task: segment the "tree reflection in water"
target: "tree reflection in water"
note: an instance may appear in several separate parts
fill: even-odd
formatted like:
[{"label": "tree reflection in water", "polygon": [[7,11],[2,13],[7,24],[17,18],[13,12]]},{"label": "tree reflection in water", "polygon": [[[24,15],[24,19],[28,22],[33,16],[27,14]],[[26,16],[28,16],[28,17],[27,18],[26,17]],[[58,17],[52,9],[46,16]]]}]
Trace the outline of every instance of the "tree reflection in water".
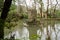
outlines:
[{"label": "tree reflection in water", "polygon": [[[60,23],[56,23],[55,21],[50,21],[50,23],[49,22],[44,22],[45,25],[43,25],[43,31],[41,31],[41,28],[37,31],[38,34],[37,35],[41,36],[40,38],[37,39],[37,40],[59,40],[60,39]],[[42,36],[41,35],[42,35]]]},{"label": "tree reflection in water", "polygon": [[[17,39],[17,37],[22,40],[60,40],[60,25],[59,21],[41,21],[39,25],[28,25],[30,26],[20,28],[18,27],[16,31],[16,29],[12,32],[14,33],[15,31],[16,34],[15,39]],[[9,35],[10,35],[10,34],[9,33]]]}]

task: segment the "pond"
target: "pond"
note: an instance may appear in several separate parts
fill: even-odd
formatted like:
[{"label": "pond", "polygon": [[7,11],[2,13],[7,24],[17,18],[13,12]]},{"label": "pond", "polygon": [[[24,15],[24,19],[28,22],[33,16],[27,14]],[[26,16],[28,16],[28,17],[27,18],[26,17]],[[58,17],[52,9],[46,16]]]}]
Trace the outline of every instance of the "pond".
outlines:
[{"label": "pond", "polygon": [[[25,25],[28,25],[26,26],[19,27],[21,26],[17,27],[16,26],[12,32],[7,31],[7,34],[5,34],[4,38],[6,38],[10,39],[11,35],[13,35],[11,36],[15,35],[14,38],[14,39],[25,40],[60,40],[60,21],[49,20],[51,21],[39,21],[41,22],[37,25],[34,25],[30,24],[32,25],[28,24],[25,23]],[[6,30],[8,30],[7,28]],[[23,24],[23,25],[24,25],[24,24]]]}]

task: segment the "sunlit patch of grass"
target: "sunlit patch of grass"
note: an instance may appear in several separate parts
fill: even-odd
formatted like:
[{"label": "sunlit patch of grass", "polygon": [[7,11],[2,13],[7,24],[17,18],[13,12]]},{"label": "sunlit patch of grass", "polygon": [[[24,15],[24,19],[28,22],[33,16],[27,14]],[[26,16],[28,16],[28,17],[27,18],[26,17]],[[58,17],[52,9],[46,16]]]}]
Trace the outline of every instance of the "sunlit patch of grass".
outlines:
[{"label": "sunlit patch of grass", "polygon": [[39,37],[40,36],[34,34],[30,37],[28,38],[32,39],[35,39]]}]

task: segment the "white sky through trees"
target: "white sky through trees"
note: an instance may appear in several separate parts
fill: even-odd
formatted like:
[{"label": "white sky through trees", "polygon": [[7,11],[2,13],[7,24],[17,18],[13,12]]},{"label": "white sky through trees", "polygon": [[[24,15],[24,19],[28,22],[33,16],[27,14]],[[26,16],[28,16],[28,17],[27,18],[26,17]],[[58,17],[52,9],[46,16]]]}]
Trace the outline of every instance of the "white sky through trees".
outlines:
[{"label": "white sky through trees", "polygon": [[[34,1],[33,0],[26,0],[27,6],[32,7]],[[42,0],[44,4],[44,7],[46,9],[47,6],[47,0]],[[56,4],[56,0],[51,0],[53,5],[54,4],[55,5]],[[59,5],[58,6],[60,7],[60,0],[58,0],[58,3]],[[50,0],[49,0],[49,4],[51,4]],[[20,0],[20,1],[24,1],[24,0]],[[51,5],[49,7],[50,8]],[[38,4],[38,3],[37,4]],[[37,5],[38,6],[38,5]]]},{"label": "white sky through trees", "polygon": [[[26,0],[28,6],[32,6],[32,4],[33,0]],[[47,0],[42,0],[44,4],[45,10],[47,6]],[[52,2],[52,4],[56,4],[56,0],[51,0]],[[58,3],[60,7],[60,0],[58,0]],[[51,4],[50,0],[49,0],[49,4]],[[50,6],[49,5],[49,7],[50,7]]]}]

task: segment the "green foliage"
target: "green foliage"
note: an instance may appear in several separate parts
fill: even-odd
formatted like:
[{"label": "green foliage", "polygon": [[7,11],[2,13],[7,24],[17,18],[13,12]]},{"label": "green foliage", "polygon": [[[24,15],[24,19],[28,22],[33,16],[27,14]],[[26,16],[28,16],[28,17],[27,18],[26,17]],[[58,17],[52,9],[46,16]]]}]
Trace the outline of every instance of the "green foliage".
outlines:
[{"label": "green foliage", "polygon": [[3,1],[5,0],[0,0],[0,11],[2,11],[3,5]]},{"label": "green foliage", "polygon": [[15,10],[16,9],[16,5],[12,4],[10,8],[10,10]]},{"label": "green foliage", "polygon": [[0,15],[1,17],[1,13],[0,11]]},{"label": "green foliage", "polygon": [[29,38],[32,39],[39,37],[38,36],[34,34]]},{"label": "green foliage", "polygon": [[[12,4],[10,8],[9,14],[8,15],[6,19],[5,26],[6,27],[9,29],[10,28],[15,26],[17,24],[14,23],[16,20],[16,16],[14,14],[18,13],[16,11],[16,5],[14,4]],[[12,21],[13,23],[11,23]],[[15,17],[15,18],[14,19],[14,17]]]},{"label": "green foliage", "polygon": [[14,27],[18,24],[14,23],[19,20],[19,15],[17,14],[16,5],[12,4],[10,8],[9,14],[8,15],[6,19],[5,26],[6,27],[9,29],[12,27]]},{"label": "green foliage", "polygon": [[6,19],[5,26],[6,27],[9,29],[12,27],[15,27],[17,24],[14,22],[18,21],[19,17],[15,16],[17,15],[16,10],[11,10],[8,15]]},{"label": "green foliage", "polygon": [[57,17],[60,17],[60,10],[56,10],[56,13]]},{"label": "green foliage", "polygon": [[28,14],[24,13],[22,13],[22,16],[26,19],[28,19]]}]

